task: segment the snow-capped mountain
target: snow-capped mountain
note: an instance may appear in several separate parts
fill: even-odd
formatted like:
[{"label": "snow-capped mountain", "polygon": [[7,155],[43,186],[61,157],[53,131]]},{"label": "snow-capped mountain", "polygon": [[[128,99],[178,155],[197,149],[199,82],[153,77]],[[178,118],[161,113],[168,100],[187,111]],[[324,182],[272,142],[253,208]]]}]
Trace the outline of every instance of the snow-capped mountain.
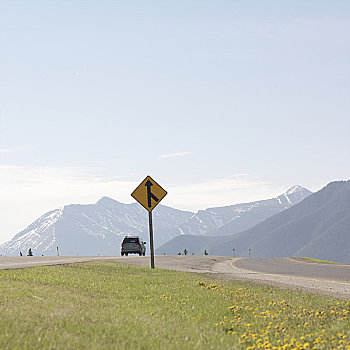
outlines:
[{"label": "snow-capped mountain", "polygon": [[[107,197],[104,197],[95,204],[85,205],[70,205],[49,212],[45,214],[19,233],[10,241],[0,245],[0,255],[17,255],[21,252],[26,255],[30,247],[35,255],[55,255],[58,246],[60,255],[119,255],[121,241],[125,235],[137,235],[142,237],[147,243],[149,239],[148,226],[148,212],[137,203],[124,204]],[[295,186],[276,198],[249,203],[201,210],[196,213],[174,209],[163,205],[158,205],[153,212],[154,234],[155,248],[159,247],[179,235],[187,234],[204,235],[221,235],[232,234],[249,228],[271,216],[280,212],[299,202],[312,193],[301,186]]]},{"label": "snow-capped mountain", "polygon": [[[177,254],[185,249],[190,253],[203,254],[205,250],[211,255],[231,256],[235,248],[235,256],[242,257],[250,256],[255,257],[311,257],[323,260],[329,260],[341,263],[350,264],[350,241],[349,237],[350,219],[350,180],[331,182],[319,191],[309,196],[299,203],[259,223],[250,229],[233,234],[219,237],[215,236],[182,235],[176,237],[155,251],[159,254]],[[288,198],[284,198],[291,201],[291,194],[295,193],[293,189],[285,194]]]},{"label": "snow-capped mountain", "polygon": [[247,229],[266,219],[271,216],[281,212],[286,209],[300,202],[312,193],[312,192],[301,186],[293,186],[284,193],[275,198],[253,202],[228,206],[211,208],[199,211],[184,222],[171,229],[170,236],[185,235],[230,235]]},{"label": "snow-capped mountain", "polygon": [[[58,246],[60,255],[119,255],[121,241],[125,235],[138,235],[148,242],[148,212],[137,203],[129,204],[124,204],[107,197],[104,197],[95,204],[87,205],[70,205],[48,212],[42,216],[8,242],[0,245],[0,255],[19,255],[20,250],[25,255],[31,247],[34,255],[55,255]],[[167,234],[167,229],[181,223],[194,214],[190,212],[177,210],[159,204],[153,212],[154,222],[155,245],[159,246],[174,237]]]}]

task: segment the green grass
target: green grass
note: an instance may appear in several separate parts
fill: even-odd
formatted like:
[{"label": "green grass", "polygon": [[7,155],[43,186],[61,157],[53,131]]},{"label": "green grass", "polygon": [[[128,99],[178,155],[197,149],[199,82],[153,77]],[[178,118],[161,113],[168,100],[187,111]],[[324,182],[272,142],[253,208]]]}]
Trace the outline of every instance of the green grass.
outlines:
[{"label": "green grass", "polygon": [[297,259],[304,260],[306,262],[315,262],[319,263],[334,264],[339,264],[339,263],[331,261],[324,260],[313,258],[305,257],[302,257],[298,258],[294,258]]},{"label": "green grass", "polygon": [[329,349],[350,349],[350,340],[345,336],[350,334],[350,324],[349,320],[350,302],[317,295],[296,292],[236,281],[215,281],[209,276],[125,265],[114,262],[92,263],[30,268],[18,270],[0,271],[0,349],[251,349],[300,349],[304,348]]}]

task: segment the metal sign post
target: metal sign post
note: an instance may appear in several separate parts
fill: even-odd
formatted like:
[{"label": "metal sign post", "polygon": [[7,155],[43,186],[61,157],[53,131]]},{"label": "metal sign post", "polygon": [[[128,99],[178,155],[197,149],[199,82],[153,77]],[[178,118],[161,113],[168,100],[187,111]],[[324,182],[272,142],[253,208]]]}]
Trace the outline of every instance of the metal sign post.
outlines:
[{"label": "metal sign post", "polygon": [[152,211],[159,203],[163,199],[167,193],[160,185],[149,176],[148,175],[134,191],[131,195],[134,199],[140,203],[149,213],[149,222],[150,242],[151,264],[152,269],[155,267],[154,258],[153,228],[152,215]]},{"label": "metal sign post", "polygon": [[153,228],[152,215],[152,211],[149,211],[149,226],[150,240],[150,244],[151,262],[151,268],[153,269],[155,267],[154,258],[154,252],[153,235]]}]

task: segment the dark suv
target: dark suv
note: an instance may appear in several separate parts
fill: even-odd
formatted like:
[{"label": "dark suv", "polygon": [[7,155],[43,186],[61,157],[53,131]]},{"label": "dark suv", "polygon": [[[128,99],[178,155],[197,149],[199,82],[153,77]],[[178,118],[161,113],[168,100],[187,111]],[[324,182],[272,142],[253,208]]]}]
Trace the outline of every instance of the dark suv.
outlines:
[{"label": "dark suv", "polygon": [[141,257],[141,255],[145,256],[146,247],[145,246],[146,242],[143,242],[139,236],[128,236],[126,237],[125,237],[121,245],[121,255],[124,256],[124,255],[128,256],[129,253],[139,254]]}]

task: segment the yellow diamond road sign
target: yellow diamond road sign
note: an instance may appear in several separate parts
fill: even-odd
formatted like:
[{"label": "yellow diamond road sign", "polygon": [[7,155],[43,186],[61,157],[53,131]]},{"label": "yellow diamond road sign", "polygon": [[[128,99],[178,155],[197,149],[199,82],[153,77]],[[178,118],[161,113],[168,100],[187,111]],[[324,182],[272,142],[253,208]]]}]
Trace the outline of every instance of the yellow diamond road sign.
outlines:
[{"label": "yellow diamond road sign", "polygon": [[131,195],[137,201],[147,210],[150,212],[154,209],[165,196],[167,193],[160,185],[149,176],[148,175],[134,191]]}]

